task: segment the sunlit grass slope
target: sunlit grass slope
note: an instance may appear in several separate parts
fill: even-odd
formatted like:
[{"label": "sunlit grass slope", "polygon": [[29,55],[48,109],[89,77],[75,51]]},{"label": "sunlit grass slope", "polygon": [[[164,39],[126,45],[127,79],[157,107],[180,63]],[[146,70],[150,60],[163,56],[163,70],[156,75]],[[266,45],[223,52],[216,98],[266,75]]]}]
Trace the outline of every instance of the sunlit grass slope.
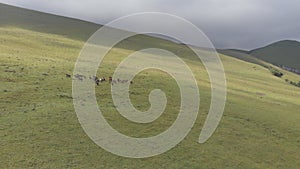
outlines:
[{"label": "sunlit grass slope", "polygon": [[[93,143],[85,134],[79,124],[72,104],[71,87],[72,80],[65,77],[65,73],[72,73],[76,59],[84,42],[65,38],[57,35],[42,33],[11,27],[2,27],[0,31],[1,71],[0,102],[1,168],[13,167],[64,168],[68,167],[83,168],[242,168],[299,168],[300,149],[299,130],[300,89],[287,84],[284,80],[271,75],[268,70],[260,66],[221,55],[226,72],[228,84],[228,96],[225,113],[220,125],[216,132],[210,140],[204,144],[198,144],[197,140],[210,103],[210,91],[208,77],[203,65],[195,64],[194,57],[185,55],[184,59],[194,72],[199,85],[201,96],[201,106],[196,124],[186,139],[173,149],[164,154],[146,159],[129,159],[116,156],[105,151]],[[155,122],[145,125],[129,122],[117,113],[111,98],[109,83],[104,83],[96,88],[99,105],[110,124],[122,133],[137,137],[144,137],[154,135],[163,131],[172,124],[178,110],[179,92],[175,81],[165,73],[153,70],[147,70],[139,74],[135,79],[130,91],[130,95],[135,107],[141,110],[145,110],[149,107],[148,94],[152,89],[159,88],[166,92],[168,99],[167,111]],[[110,76],[117,65],[125,56],[133,51],[116,47],[110,53],[104,61],[98,72],[99,76]],[[296,75],[285,72],[289,79],[298,79]],[[170,50],[177,49],[176,45],[167,44]],[[137,45],[125,41],[122,45]],[[133,41],[144,40],[133,36]],[[186,49],[182,49],[183,53],[190,54]]]}]

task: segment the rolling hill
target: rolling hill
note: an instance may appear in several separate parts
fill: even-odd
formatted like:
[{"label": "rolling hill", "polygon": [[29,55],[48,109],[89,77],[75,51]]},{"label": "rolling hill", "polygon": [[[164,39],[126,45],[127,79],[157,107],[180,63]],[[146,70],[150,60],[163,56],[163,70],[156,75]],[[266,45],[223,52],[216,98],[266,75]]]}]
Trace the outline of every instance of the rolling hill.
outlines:
[{"label": "rolling hill", "polygon": [[[203,64],[196,62],[196,56],[184,45],[173,43],[169,41],[143,35],[139,35],[126,39],[114,47],[105,58],[99,68],[97,75],[107,77],[111,76],[119,63],[129,55],[143,48],[162,48],[170,51],[180,56],[193,72],[197,81],[201,99],[198,117],[194,126],[186,138],[174,148],[164,154],[144,159],[134,159],[121,157],[108,152],[96,145],[85,133],[79,123],[74,108],[72,94],[72,79],[65,76],[65,74],[72,74],[77,58],[86,40],[99,26],[91,23],[0,4],[0,143],[0,168],[152,168],[240,168],[244,169],[257,168],[299,168],[300,150],[300,113],[300,88],[291,85],[283,79],[300,81],[300,76],[280,69],[284,74],[284,78],[278,78],[272,75],[266,67],[260,65],[261,60],[251,58],[247,55],[240,56],[235,53],[226,53],[220,54],[225,70],[227,82],[227,96],[225,112],[219,127],[212,137],[205,144],[199,144],[197,140],[210,106],[211,90],[208,75]],[[149,69],[141,72],[134,78],[134,82],[129,90],[131,101],[136,108],[143,111],[147,110],[150,105],[148,98],[150,92],[154,89],[160,89],[164,91],[168,100],[165,111],[157,120],[148,124],[142,124],[130,122],[118,113],[111,97],[111,86],[108,82],[95,87],[98,104],[109,124],[121,133],[135,137],[149,137],[162,132],[172,125],[178,114],[180,98],[179,89],[174,79],[169,75],[161,71]],[[147,57],[148,53],[140,53]],[[236,58],[226,55],[235,55]]]},{"label": "rolling hill", "polygon": [[[222,49],[216,51],[220,52],[219,53],[223,54],[239,59],[247,62],[256,64],[261,66],[267,69],[274,75],[278,77],[282,77],[284,75],[282,71],[279,69],[282,69],[274,65],[262,60],[255,57],[249,54],[248,53],[250,52],[240,50],[230,49]],[[288,71],[290,71],[289,69]],[[288,82],[288,79],[287,80]],[[294,85],[294,82],[293,83]]]},{"label": "rolling hill", "polygon": [[101,25],[76,19],[71,18],[67,18],[60,16],[55,15],[51,15],[44,13],[21,8],[8,5],[4,4],[0,4],[0,27],[7,26],[13,26],[35,31],[39,32],[50,33],[60,35],[74,39],[83,40],[87,40],[95,31],[101,27]]},{"label": "rolling hill", "polygon": [[280,41],[261,48],[252,50],[248,53],[258,58],[273,64],[280,66],[284,66],[295,69],[299,70],[299,74],[300,72],[300,58],[299,54],[300,50],[300,42],[296,41],[288,40],[283,40],[285,41]]},{"label": "rolling hill", "polygon": [[247,53],[249,52],[245,51],[230,49],[219,49],[218,52],[222,54],[236,58],[247,62],[263,66],[264,67],[268,67],[266,66],[271,65],[261,60]]}]

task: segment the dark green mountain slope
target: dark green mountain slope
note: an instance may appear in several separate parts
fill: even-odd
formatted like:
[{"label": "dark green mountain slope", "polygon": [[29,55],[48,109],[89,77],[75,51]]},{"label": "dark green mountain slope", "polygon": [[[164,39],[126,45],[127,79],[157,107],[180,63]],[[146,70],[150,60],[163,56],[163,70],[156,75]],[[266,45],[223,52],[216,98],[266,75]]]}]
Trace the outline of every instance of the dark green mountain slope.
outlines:
[{"label": "dark green mountain slope", "polygon": [[266,61],[276,65],[283,66],[300,70],[300,42],[296,41],[286,40],[284,41],[280,41],[269,45],[265,47],[253,50],[249,52],[249,54]]}]

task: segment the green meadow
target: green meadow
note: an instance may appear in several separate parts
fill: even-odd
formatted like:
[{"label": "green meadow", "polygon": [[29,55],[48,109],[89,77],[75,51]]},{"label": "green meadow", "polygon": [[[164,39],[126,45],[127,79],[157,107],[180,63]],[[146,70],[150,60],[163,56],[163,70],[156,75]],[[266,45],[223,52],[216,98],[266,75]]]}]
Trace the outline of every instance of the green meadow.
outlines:
[{"label": "green meadow", "polygon": [[[209,140],[202,145],[197,142],[210,105],[210,83],[205,67],[197,61],[197,57],[184,45],[180,45],[164,40],[142,35],[132,37],[121,42],[110,51],[99,68],[97,76],[111,77],[118,64],[130,54],[143,48],[156,47],[171,51],[181,57],[192,70],[198,83],[201,101],[198,117],[194,126],[185,139],[172,149],[161,155],[142,159],[133,159],[121,157],[110,153],[95,144],[85,133],[81,127],[74,110],[72,94],[72,79],[65,76],[65,74],[72,74],[78,56],[85,42],[84,40],[40,30],[35,30],[14,25],[5,24],[0,26],[0,138],[1,162],[0,168],[116,168],[150,168],[189,168],[239,168],[243,169],[258,168],[300,168],[300,162],[300,89],[287,83],[285,79],[300,81],[300,76],[281,70],[285,75],[281,78],[273,76],[267,68],[232,57],[220,54],[225,70],[227,82],[227,97],[224,115],[217,130]],[[138,110],[145,111],[151,106],[148,100],[149,93],[154,89],[160,89],[165,92],[168,99],[167,106],[163,115],[153,122],[146,124],[135,123],[126,119],[118,113],[111,97],[111,86],[107,81],[95,87],[98,104],[109,124],[121,133],[134,137],[150,137],[160,133],[172,125],[177,116],[180,102],[180,92],[175,80],[164,72],[152,69],[148,69],[138,74],[134,79],[129,92],[132,103]]]}]

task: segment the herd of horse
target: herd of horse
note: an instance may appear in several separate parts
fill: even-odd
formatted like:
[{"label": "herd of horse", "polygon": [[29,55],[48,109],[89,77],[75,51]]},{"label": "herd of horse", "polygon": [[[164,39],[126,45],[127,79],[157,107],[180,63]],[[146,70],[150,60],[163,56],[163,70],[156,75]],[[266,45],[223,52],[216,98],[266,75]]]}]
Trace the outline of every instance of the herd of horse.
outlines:
[{"label": "herd of horse", "polygon": [[[92,76],[90,77],[89,78],[89,79],[94,81],[97,86],[101,85],[99,84],[105,82],[107,81],[105,77],[99,78],[96,76]],[[109,77],[108,80],[109,83],[113,85],[119,83],[128,83],[129,81],[130,80],[126,80],[116,79],[116,80],[111,77]],[[82,81],[86,79],[87,79],[87,77],[83,75],[77,74],[73,76],[74,78],[72,79],[76,79]],[[67,79],[68,78],[72,78],[73,77],[69,74],[66,74]],[[134,83],[132,82],[134,81],[130,81],[130,84]]]}]

